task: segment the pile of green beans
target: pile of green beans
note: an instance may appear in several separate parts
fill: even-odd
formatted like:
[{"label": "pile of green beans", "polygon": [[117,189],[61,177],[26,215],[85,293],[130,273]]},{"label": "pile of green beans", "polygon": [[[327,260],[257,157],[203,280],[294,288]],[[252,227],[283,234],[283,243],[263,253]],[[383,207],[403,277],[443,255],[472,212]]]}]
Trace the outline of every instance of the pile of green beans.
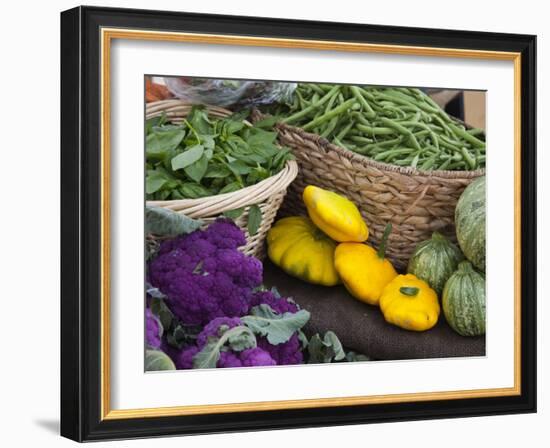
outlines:
[{"label": "pile of green beans", "polygon": [[281,122],[318,134],[339,146],[381,162],[402,166],[409,166],[424,170],[474,170],[485,166],[486,148],[484,131],[480,129],[468,129],[458,121],[452,118],[421,90],[410,88],[315,84],[299,84],[295,92],[292,104],[278,104],[270,112],[278,117]]}]

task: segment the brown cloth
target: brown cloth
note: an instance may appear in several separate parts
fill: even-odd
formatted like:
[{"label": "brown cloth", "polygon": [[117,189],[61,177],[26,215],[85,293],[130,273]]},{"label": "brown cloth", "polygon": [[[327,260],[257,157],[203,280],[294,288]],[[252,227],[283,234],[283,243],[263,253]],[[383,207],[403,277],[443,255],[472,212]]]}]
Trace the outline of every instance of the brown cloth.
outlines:
[{"label": "brown cloth", "polygon": [[423,332],[407,331],[385,322],[379,308],[365,304],[353,298],[343,286],[327,287],[308,284],[288,275],[267,260],[264,264],[264,284],[268,287],[275,286],[283,296],[291,297],[304,309],[308,310],[311,314],[310,320],[304,329],[305,333],[309,336],[316,333],[324,334],[328,330],[334,331],[342,343],[347,348],[380,360],[412,359],[454,357],[485,356],[485,337],[464,337],[457,334],[450,328],[442,313],[436,326],[430,330]]}]

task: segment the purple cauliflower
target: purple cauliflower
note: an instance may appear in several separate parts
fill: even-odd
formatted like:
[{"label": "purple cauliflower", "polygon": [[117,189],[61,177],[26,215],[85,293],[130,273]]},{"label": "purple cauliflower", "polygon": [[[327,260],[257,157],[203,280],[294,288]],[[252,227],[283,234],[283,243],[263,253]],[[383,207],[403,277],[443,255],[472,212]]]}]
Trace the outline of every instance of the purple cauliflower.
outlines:
[{"label": "purple cauliflower", "polygon": [[161,346],[162,326],[159,320],[152,312],[149,308],[145,308],[145,334],[146,346],[157,349]]},{"label": "purple cauliflower", "polygon": [[[286,365],[301,364],[303,360],[302,346],[297,334],[294,334],[287,342],[276,345],[271,345],[265,337],[257,337],[257,346],[269,353],[272,358],[276,361],[277,365]],[[251,301],[253,307],[262,304],[266,304],[270,306],[273,311],[279,314],[290,313],[296,313],[299,309],[297,304],[283,297],[279,297],[271,291],[260,291],[255,293]]]},{"label": "purple cauliflower", "polygon": [[[239,318],[233,318],[221,317],[213,320],[207,324],[197,338],[197,344],[185,348],[178,353],[176,353],[172,350],[171,356],[175,364],[178,369],[189,369],[193,368],[193,357],[204,348],[210,338],[217,338],[221,335],[219,330],[225,326],[225,330],[243,325]],[[271,357],[268,351],[258,347],[247,349],[239,352],[230,350],[226,347],[227,350],[221,352],[216,367],[221,368],[239,367],[266,366],[276,365],[276,361]]]},{"label": "purple cauliflower", "polygon": [[246,243],[245,235],[232,221],[221,219],[213,223],[205,230],[200,230],[162,243],[159,249],[159,255],[149,263],[149,281],[167,296],[167,305],[183,324],[204,325],[216,318],[224,316],[233,317],[243,316],[249,310],[254,288],[258,287],[262,280],[262,266],[260,261],[253,257],[249,257],[238,251],[238,247]]}]

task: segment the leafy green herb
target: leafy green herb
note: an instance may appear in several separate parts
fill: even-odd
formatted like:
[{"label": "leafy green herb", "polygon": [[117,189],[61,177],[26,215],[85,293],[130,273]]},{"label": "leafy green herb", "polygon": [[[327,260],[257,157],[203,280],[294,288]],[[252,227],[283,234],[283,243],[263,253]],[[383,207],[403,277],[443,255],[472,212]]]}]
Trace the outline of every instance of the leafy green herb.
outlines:
[{"label": "leafy green herb", "polygon": [[311,364],[318,363],[329,363],[333,361],[340,361],[344,359],[346,355],[342,345],[335,333],[331,331],[327,331],[322,339],[318,334],[316,334],[310,338],[308,345],[309,361],[307,362]]},{"label": "leafy green herb", "polygon": [[259,182],[279,172],[292,157],[290,149],[278,147],[276,143],[276,133],[268,130],[271,120],[265,121],[258,126],[253,126],[243,121],[249,112],[243,111],[221,119],[209,117],[206,108],[196,105],[181,124],[167,124],[165,116],[154,118],[146,121],[146,200],[156,200],[193,199],[236,191]]},{"label": "leafy green herb", "polygon": [[247,226],[249,235],[256,235],[261,223],[262,219],[262,213],[260,207],[255,204],[249,207]]},{"label": "leafy green herb", "polygon": [[239,217],[244,213],[244,207],[236,209],[233,210],[230,210],[223,212],[223,215],[228,218],[235,220]]},{"label": "leafy green herb", "polygon": [[269,305],[263,304],[252,308],[249,315],[241,318],[241,321],[255,333],[267,337],[268,342],[274,345],[280,344],[288,341],[296,331],[300,330],[308,321],[310,317],[310,313],[305,310],[300,310],[295,313],[290,313],[278,314],[273,311]]}]

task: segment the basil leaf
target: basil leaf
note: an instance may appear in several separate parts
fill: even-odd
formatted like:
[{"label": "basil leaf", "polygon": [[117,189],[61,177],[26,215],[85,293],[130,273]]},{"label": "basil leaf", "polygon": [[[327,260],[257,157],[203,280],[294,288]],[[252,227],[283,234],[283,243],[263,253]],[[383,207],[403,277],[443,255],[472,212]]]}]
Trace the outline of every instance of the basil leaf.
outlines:
[{"label": "basil leaf", "polygon": [[171,151],[178,147],[185,135],[185,131],[181,128],[180,128],[163,131],[155,131],[147,135],[146,140],[146,154],[148,159],[161,160]]},{"label": "basil leaf", "polygon": [[172,158],[171,163],[172,169],[175,171],[179,169],[182,169],[192,164],[198,160],[203,156],[204,151],[204,147],[201,145],[195,145],[183,152]]},{"label": "basil leaf", "polygon": [[226,167],[223,165],[217,165],[211,164],[208,168],[204,176],[204,178],[224,178],[230,175],[231,175],[231,171]]},{"label": "basil leaf", "polygon": [[274,312],[268,304],[262,304],[251,309],[250,315],[242,317],[241,321],[255,333],[266,337],[269,343],[276,345],[287,342],[295,332],[301,329],[308,321],[310,317],[310,313],[305,310],[300,310],[295,313],[289,313],[279,314]]},{"label": "basil leaf", "polygon": [[234,209],[235,210],[230,210],[223,212],[223,214],[224,216],[233,220],[235,220],[243,214],[245,209],[243,206],[242,208]]},{"label": "basil leaf", "polygon": [[154,193],[162,188],[168,181],[162,174],[155,172],[151,173],[153,174],[147,175],[146,180],[146,194],[150,194]]},{"label": "basil leaf", "polygon": [[199,184],[207,170],[208,166],[208,159],[204,153],[198,160],[184,168],[185,173],[193,180]]},{"label": "basil leaf", "polygon": [[182,214],[177,213],[168,209],[157,207],[146,206],[145,215],[146,233],[162,236],[176,236],[182,234],[187,234],[196,230],[203,224],[202,221],[192,219]]},{"label": "basil leaf", "polygon": [[260,207],[255,204],[250,207],[248,213],[248,219],[247,226],[248,232],[250,236],[256,235],[261,223],[262,219],[262,213]]},{"label": "basil leaf", "polygon": [[159,350],[146,350],[145,359],[145,371],[154,371],[171,370],[175,370],[176,368],[173,362],[168,355],[163,352]]},{"label": "basil leaf", "polygon": [[199,184],[190,182],[180,185],[179,190],[183,196],[183,197],[188,198],[194,199],[198,198],[205,197],[212,195],[211,191],[205,187]]},{"label": "basil leaf", "polygon": [[218,194],[220,194],[232,192],[236,191],[242,188],[240,184],[236,181],[235,181],[228,184],[220,190]]}]

